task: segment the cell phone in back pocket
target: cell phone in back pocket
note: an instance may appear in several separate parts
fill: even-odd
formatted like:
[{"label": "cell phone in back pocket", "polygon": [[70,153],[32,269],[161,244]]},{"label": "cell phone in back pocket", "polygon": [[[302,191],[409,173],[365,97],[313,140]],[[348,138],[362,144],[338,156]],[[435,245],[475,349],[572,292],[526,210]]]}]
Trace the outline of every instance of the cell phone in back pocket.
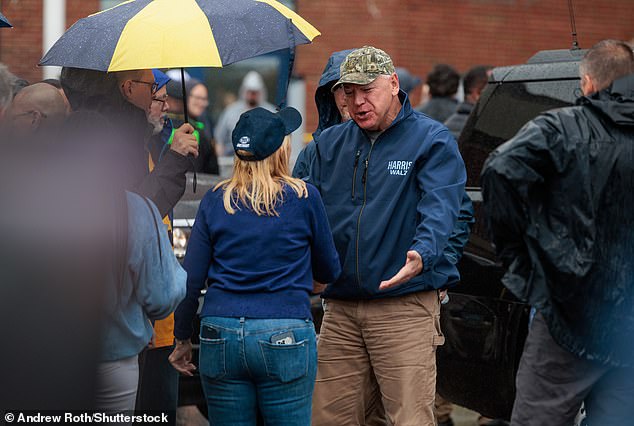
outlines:
[{"label": "cell phone in back pocket", "polygon": [[200,337],[206,339],[219,339],[219,331],[216,329],[210,326],[206,325],[202,325]]},{"label": "cell phone in back pocket", "polygon": [[270,342],[276,345],[286,345],[295,343],[294,333],[293,335],[292,331],[287,331],[285,332],[284,332],[272,335],[270,339]]}]

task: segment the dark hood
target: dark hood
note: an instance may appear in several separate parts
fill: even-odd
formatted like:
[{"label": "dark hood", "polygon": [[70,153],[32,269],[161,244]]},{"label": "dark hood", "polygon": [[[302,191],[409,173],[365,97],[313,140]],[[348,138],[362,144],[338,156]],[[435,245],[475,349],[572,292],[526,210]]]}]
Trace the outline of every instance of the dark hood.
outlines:
[{"label": "dark hood", "polygon": [[593,94],[589,96],[585,96],[578,99],[577,104],[590,106],[592,108],[599,111],[617,125],[626,126],[634,126],[634,74],[630,74],[613,82],[608,88]]},{"label": "dark hood", "polygon": [[340,77],[340,68],[341,64],[347,55],[355,49],[346,50],[335,52],[331,55],[321,76],[318,87],[315,94],[315,101],[319,116],[319,120],[318,127],[314,133],[313,138],[317,136],[324,130],[341,122],[340,115],[335,103],[333,95],[330,90],[333,85]]}]

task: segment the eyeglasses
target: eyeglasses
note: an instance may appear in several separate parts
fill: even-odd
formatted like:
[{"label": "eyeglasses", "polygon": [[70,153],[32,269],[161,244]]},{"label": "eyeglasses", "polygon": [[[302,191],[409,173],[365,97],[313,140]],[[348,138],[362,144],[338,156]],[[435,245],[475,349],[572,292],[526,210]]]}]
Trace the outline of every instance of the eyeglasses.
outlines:
[{"label": "eyeglasses", "polygon": [[154,82],[150,82],[137,80],[130,80],[133,82],[140,83],[144,84],[151,85],[151,93],[155,93],[158,89],[158,83]]},{"label": "eyeglasses", "polygon": [[18,119],[17,118],[29,115],[33,115],[38,114],[43,118],[47,118],[47,114],[44,113],[40,111],[35,110],[31,110],[29,111],[28,111],[17,114],[12,115],[13,120],[14,119]]},{"label": "eyeglasses", "polygon": [[153,101],[161,103],[164,105],[167,101],[168,100],[168,96],[166,93],[165,95],[159,98],[157,97],[153,97],[152,100]]}]

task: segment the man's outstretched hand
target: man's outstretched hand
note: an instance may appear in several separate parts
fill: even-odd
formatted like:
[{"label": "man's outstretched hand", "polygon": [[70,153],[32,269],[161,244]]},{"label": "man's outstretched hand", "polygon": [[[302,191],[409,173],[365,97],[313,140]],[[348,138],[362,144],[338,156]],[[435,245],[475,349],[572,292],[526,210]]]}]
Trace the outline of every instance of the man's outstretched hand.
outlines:
[{"label": "man's outstretched hand", "polygon": [[407,251],[407,257],[405,265],[398,271],[398,273],[388,280],[380,282],[379,290],[386,290],[409,281],[421,272],[423,268],[423,262],[419,253],[413,250]]}]

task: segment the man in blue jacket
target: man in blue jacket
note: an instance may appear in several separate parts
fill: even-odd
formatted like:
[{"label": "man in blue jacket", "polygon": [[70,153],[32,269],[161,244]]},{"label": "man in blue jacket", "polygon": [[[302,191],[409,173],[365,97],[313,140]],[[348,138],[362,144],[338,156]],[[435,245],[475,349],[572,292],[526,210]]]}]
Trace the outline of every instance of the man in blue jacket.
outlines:
[{"label": "man in blue jacket", "polygon": [[[343,85],[351,121],[324,130],[315,140],[318,154],[310,166],[310,179],[321,191],[343,268],[342,276],[325,290],[326,309],[319,342],[319,365],[313,405],[313,425],[342,425],[363,424],[367,404],[381,395],[386,416],[394,426],[412,424],[434,425],[433,408],[435,388],[435,350],[444,342],[439,323],[440,307],[439,290],[458,280],[459,276],[451,253],[445,249],[458,216],[466,178],[465,168],[453,138],[444,126],[412,110],[406,94],[401,91],[391,58],[382,50],[367,46],[349,53],[341,67],[341,77],[333,88]],[[378,384],[375,396],[365,392],[374,375]]]}]

